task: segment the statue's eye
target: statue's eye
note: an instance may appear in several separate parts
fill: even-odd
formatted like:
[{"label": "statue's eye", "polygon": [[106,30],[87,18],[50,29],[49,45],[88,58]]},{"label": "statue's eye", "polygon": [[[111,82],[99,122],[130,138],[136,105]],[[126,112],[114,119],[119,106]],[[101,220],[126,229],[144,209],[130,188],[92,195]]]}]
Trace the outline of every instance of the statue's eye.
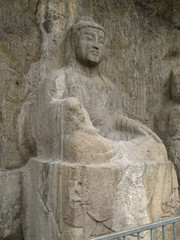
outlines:
[{"label": "statue's eye", "polygon": [[104,39],[99,39],[99,44],[104,44]]},{"label": "statue's eye", "polygon": [[88,35],[84,35],[86,36],[82,36],[82,39],[86,41],[93,41],[93,37]]},{"label": "statue's eye", "polygon": [[88,36],[87,39],[88,41],[92,41],[94,39],[90,36]]}]

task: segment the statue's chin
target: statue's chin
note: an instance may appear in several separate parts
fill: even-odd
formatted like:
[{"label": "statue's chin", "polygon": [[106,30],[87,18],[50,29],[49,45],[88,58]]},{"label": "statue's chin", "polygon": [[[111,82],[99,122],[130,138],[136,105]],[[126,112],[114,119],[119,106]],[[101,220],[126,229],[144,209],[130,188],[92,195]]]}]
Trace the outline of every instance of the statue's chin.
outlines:
[{"label": "statue's chin", "polygon": [[98,57],[100,56],[96,56],[92,55],[93,56],[90,56],[86,58],[81,58],[83,57],[76,58],[79,63],[86,66],[90,67],[94,67],[98,66],[101,61],[102,60]]},{"label": "statue's chin", "polygon": [[98,65],[102,59],[99,55],[93,55],[93,54],[88,57],[89,62],[94,63],[92,64],[97,64]]},{"label": "statue's chin", "polygon": [[99,65],[99,60],[98,62],[94,61],[89,61],[89,66],[91,67],[95,67]]},{"label": "statue's chin", "polygon": [[87,59],[85,62],[84,60],[84,65],[91,67],[95,67],[99,65],[100,61],[98,57],[98,59],[92,58],[94,59],[91,58]]}]

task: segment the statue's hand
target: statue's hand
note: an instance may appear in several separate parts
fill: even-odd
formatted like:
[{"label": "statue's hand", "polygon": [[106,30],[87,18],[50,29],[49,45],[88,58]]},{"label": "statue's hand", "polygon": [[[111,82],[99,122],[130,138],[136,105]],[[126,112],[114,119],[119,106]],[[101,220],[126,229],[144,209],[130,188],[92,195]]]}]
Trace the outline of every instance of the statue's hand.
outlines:
[{"label": "statue's hand", "polygon": [[65,107],[69,110],[74,111],[80,111],[80,110],[82,106],[80,102],[77,98],[73,97],[70,97],[63,99],[63,103]]},{"label": "statue's hand", "polygon": [[84,129],[88,130],[95,131],[95,129],[93,126],[88,113],[82,104],[77,98],[73,97],[71,97],[63,99],[63,107],[64,123],[67,124],[67,129],[68,127],[69,131],[73,130]]},{"label": "statue's hand", "polygon": [[61,105],[62,107],[62,105],[68,109],[69,110],[76,110],[80,109],[81,105],[80,101],[77,98],[73,97],[67,97],[69,98],[59,99],[53,99],[50,103],[50,105],[53,105],[57,107]]},{"label": "statue's hand", "polygon": [[141,128],[144,133],[145,131],[145,135],[149,135],[154,138],[157,142],[161,143],[163,141],[157,136],[158,135],[151,130],[151,129],[144,125],[140,123],[138,123],[139,126],[138,127],[140,130]]},{"label": "statue's hand", "polygon": [[78,98],[73,97],[69,97],[67,98],[61,99],[57,99],[53,100],[50,104],[52,110],[53,108],[56,113],[57,119],[59,119],[63,125],[67,130],[67,132],[70,132],[75,131],[79,129],[84,129],[96,131],[92,124],[88,113]]}]

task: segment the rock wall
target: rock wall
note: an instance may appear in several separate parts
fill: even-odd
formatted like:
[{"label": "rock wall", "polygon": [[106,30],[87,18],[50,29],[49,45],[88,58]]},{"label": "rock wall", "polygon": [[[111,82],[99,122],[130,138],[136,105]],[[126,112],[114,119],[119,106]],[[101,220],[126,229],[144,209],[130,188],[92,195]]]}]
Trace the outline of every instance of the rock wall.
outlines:
[{"label": "rock wall", "polygon": [[86,15],[92,16],[96,21],[103,25],[107,33],[106,52],[107,52],[105,60],[101,63],[101,72],[112,80],[121,91],[121,97],[124,109],[127,114],[132,117],[140,120],[152,128],[154,124],[154,116],[159,110],[167,98],[168,92],[168,83],[172,67],[176,66],[180,57],[180,22],[178,12],[179,6],[177,1],[168,0],[168,1],[130,1],[103,0],[97,1],[93,0],[89,1],[81,0],[70,1],[65,0],[43,1],[33,0],[29,1],[19,0],[8,0],[0,2],[1,16],[0,46],[1,56],[1,75],[0,92],[1,104],[0,108],[1,136],[0,143],[1,149],[0,164],[2,168],[16,168],[21,166],[32,156],[36,154],[34,148],[27,147],[25,142],[19,140],[18,134],[21,129],[18,122],[18,118],[23,103],[31,100],[40,82],[51,69],[62,67],[64,64],[65,50],[64,46],[67,29],[72,25],[79,16]]},{"label": "rock wall", "polygon": [[[0,4],[0,68],[1,72],[0,89],[0,148],[1,152],[0,157],[0,179],[4,179],[3,171],[5,168],[5,173],[13,177],[14,171],[8,171],[13,169],[17,169],[25,165],[29,158],[36,155],[36,150],[33,144],[30,146],[19,137],[22,127],[19,118],[23,103],[27,103],[35,100],[34,96],[41,80],[53,69],[61,67],[65,64],[65,40],[66,32],[79,16],[86,15],[90,15],[106,29],[107,36],[107,40],[106,44],[107,52],[105,59],[101,65],[101,72],[112,80],[121,91],[121,97],[124,110],[130,117],[138,119],[153,129],[154,123],[154,117],[168,98],[169,77],[172,68],[177,65],[180,59],[180,37],[179,0],[159,0],[161,1],[150,0],[146,1],[142,0],[110,0],[53,0],[49,1],[41,0],[2,0]],[[19,234],[20,224],[11,226],[12,216],[6,220],[7,229],[6,233],[0,231],[0,238],[4,239],[7,236],[13,237],[15,233]],[[6,189],[2,191],[5,199],[7,198],[11,184],[5,184]],[[4,208],[8,208],[3,200],[1,202],[0,213],[2,213]],[[20,207],[17,208],[16,220],[20,221]],[[20,186],[20,182],[17,177],[13,184]],[[21,190],[17,190],[17,196],[21,195]],[[19,197],[17,197],[16,205],[19,206]],[[11,200],[7,203],[11,206]],[[0,226],[2,229],[2,220]],[[27,135],[31,134],[27,131]]]}]

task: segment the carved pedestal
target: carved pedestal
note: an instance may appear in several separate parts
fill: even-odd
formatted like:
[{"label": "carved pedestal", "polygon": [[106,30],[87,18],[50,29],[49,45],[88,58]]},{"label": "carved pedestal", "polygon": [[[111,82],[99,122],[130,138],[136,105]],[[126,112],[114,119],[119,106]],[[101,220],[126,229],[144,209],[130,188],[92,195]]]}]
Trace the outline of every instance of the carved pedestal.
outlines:
[{"label": "carved pedestal", "polygon": [[[119,231],[123,229],[148,223],[173,215],[176,209],[178,197],[177,192],[177,182],[173,167],[170,162],[140,162],[134,163],[126,160],[103,164],[98,164],[84,165],[61,162],[46,161],[46,160],[35,158],[29,161],[24,171],[23,178],[23,190],[25,215],[23,224],[25,236],[25,240],[59,240],[87,240],[91,236],[100,235],[114,231]],[[144,235],[144,239],[148,239],[149,236]]]}]

